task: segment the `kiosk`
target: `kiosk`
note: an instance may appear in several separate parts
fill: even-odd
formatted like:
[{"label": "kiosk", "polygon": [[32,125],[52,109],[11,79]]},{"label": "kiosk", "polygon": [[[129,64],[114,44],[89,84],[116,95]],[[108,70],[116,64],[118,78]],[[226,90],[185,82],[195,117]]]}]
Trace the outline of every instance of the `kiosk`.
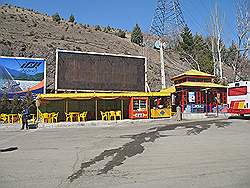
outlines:
[{"label": "kiosk", "polygon": [[131,97],[130,101],[129,110],[129,118],[132,119],[148,119],[149,115],[148,117],[148,97]]}]

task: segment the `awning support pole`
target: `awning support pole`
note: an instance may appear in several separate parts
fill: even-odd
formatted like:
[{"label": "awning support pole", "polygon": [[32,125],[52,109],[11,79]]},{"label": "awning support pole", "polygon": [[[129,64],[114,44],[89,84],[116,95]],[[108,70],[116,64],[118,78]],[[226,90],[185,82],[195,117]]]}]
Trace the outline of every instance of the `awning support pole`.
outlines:
[{"label": "awning support pole", "polygon": [[95,103],[95,112],[96,120],[98,120],[98,113],[97,115],[98,111],[98,102],[96,98]]},{"label": "awning support pole", "polygon": [[123,103],[123,99],[121,99],[121,119],[123,119],[123,114],[124,108],[123,110],[124,106]]},{"label": "awning support pole", "polygon": [[40,120],[39,113],[39,109],[37,105],[37,114],[36,123],[38,123],[38,117]]},{"label": "awning support pole", "polygon": [[148,119],[152,118],[151,117],[151,112],[150,101],[150,97],[148,97],[148,105],[147,103],[148,107]]},{"label": "awning support pole", "polygon": [[69,103],[67,102],[69,102],[66,98],[65,103],[65,112],[68,113],[68,109]]}]

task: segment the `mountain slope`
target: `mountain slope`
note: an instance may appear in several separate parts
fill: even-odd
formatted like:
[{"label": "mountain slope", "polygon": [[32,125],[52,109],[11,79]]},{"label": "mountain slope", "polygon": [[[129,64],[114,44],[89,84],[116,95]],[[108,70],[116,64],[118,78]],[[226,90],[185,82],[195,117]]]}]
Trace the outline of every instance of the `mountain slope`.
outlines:
[{"label": "mountain slope", "polygon": [[[58,48],[67,50],[71,50],[91,52],[137,55],[146,56],[148,60],[148,80],[151,91],[161,89],[160,71],[160,65],[159,52],[151,48],[145,47],[143,48],[130,42],[129,33],[126,34],[127,38],[124,39],[109,33],[107,33],[100,31],[96,31],[94,27],[62,21],[59,23],[54,22],[51,17],[34,11],[16,7],[3,5],[4,6],[0,6],[0,21],[1,25],[0,30],[0,55],[34,57],[45,58],[47,61],[47,88],[51,91],[53,91],[54,85],[55,63],[55,50]],[[176,54],[169,51],[165,59],[166,79],[168,85],[171,85],[169,78],[191,68],[186,64],[181,62]]]}]

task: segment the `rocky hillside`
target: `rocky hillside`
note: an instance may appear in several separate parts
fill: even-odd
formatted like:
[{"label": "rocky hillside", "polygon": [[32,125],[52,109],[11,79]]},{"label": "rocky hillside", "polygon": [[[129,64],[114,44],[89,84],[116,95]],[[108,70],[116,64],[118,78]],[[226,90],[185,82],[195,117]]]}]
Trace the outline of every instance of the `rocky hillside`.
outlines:
[{"label": "rocky hillside", "polygon": [[[151,90],[159,90],[161,86],[160,75],[160,64],[159,53],[158,51],[148,47],[143,48],[130,42],[130,37],[129,33],[126,34],[126,38],[121,38],[113,34],[97,30],[94,27],[83,24],[73,23],[63,20],[58,23],[52,20],[52,17],[34,11],[12,6],[1,5],[0,8],[0,21],[1,25],[0,30],[0,55],[7,56],[36,57],[47,59],[47,87],[52,93],[54,86],[55,60],[55,51],[58,47],[60,49],[92,52],[96,52],[120,54],[139,55],[146,56],[148,60],[148,75],[149,85]],[[166,73],[166,78],[168,85],[171,85],[169,78],[191,68],[180,61],[178,55],[168,51],[165,61]]]}]

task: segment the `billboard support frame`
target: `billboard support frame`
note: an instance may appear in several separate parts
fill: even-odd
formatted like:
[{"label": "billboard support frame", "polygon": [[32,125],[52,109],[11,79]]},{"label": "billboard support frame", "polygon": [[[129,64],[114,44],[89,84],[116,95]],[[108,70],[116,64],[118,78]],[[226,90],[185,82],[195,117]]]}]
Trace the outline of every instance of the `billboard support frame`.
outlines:
[{"label": "billboard support frame", "polygon": [[47,68],[47,62],[44,58],[44,94],[46,94],[46,92],[47,86],[46,88],[47,84],[47,80],[46,76],[47,76],[46,72]]},{"label": "billboard support frame", "polygon": [[55,93],[57,93],[57,91],[58,87],[57,89],[58,83],[58,78],[57,80],[58,74],[58,49],[56,49],[56,64],[55,77]]}]

